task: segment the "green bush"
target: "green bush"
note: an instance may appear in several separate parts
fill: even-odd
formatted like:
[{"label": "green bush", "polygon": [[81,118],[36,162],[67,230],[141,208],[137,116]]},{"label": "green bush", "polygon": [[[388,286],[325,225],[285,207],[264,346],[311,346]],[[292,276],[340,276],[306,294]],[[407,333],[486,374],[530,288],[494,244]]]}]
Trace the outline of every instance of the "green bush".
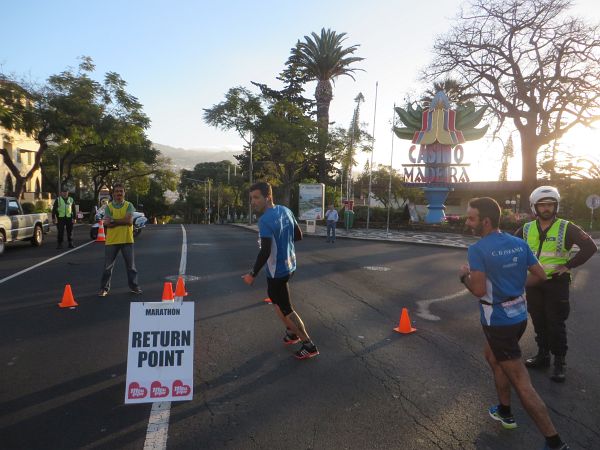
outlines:
[{"label": "green bush", "polygon": [[35,213],[50,213],[51,209],[48,205],[48,203],[42,200],[37,200],[35,203],[35,210],[34,208]]},{"label": "green bush", "polygon": [[21,204],[22,208],[24,214],[31,214],[35,212],[35,206],[33,203],[29,202],[26,202]]}]

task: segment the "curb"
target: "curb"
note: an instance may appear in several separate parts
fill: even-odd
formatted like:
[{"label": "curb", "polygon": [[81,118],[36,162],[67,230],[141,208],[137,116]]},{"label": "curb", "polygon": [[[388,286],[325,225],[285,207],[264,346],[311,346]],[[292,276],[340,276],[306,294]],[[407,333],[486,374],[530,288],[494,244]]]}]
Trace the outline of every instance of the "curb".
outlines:
[{"label": "curb", "polygon": [[[382,236],[375,236],[371,237],[363,236],[357,236],[337,235],[335,239],[349,239],[367,241],[376,241],[416,245],[423,245],[435,247],[439,247],[457,249],[467,249],[470,244],[464,243],[437,242],[433,240],[431,241],[420,241],[416,240],[411,236],[399,236],[396,238],[386,238]],[[252,225],[229,223],[228,225],[244,229],[248,231],[258,232],[258,228],[256,225]],[[307,237],[317,238],[326,236],[326,232],[322,231],[321,232],[311,233],[305,233],[304,236]],[[431,236],[426,233],[419,233],[420,235]]]}]

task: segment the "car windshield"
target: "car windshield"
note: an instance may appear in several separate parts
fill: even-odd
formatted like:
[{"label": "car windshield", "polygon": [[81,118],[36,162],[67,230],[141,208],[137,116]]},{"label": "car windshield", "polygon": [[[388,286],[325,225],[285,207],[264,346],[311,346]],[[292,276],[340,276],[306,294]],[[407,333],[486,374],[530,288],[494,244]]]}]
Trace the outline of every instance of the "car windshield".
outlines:
[{"label": "car windshield", "polygon": [[6,215],[6,199],[2,198],[0,198],[0,215]]}]

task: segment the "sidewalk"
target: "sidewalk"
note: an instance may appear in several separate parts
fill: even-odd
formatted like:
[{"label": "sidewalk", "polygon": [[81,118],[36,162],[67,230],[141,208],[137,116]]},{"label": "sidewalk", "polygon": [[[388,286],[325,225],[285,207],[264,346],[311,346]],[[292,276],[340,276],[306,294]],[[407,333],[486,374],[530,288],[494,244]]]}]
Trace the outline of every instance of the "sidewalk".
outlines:
[{"label": "sidewalk", "polygon": [[[439,232],[407,231],[403,230],[386,232],[385,230],[377,229],[365,230],[367,229],[351,229],[347,231],[341,226],[336,229],[336,238],[344,238],[364,240],[371,240],[395,242],[403,242],[407,243],[466,249],[470,245],[476,242],[480,238],[452,233]],[[299,224],[306,236],[326,237],[326,226],[317,225],[315,233],[306,233],[306,228],[304,224]],[[244,228],[258,232],[258,228],[256,224],[251,225],[236,223],[231,224],[232,225]],[[600,239],[596,238],[594,240],[600,249]]]}]

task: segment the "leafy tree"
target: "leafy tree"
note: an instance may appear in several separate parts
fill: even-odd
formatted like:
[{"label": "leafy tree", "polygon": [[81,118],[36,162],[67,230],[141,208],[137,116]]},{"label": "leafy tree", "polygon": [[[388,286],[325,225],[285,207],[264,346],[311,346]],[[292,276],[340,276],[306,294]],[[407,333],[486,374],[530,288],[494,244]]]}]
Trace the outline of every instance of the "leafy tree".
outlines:
[{"label": "leafy tree", "polygon": [[88,57],[82,57],[77,71],[67,69],[59,74],[50,76],[45,84],[40,87],[27,85],[3,76],[0,85],[0,102],[3,106],[0,118],[2,126],[8,129],[26,133],[34,137],[39,145],[32,168],[22,176],[5,149],[1,151],[5,163],[16,180],[15,190],[18,195],[22,194],[26,182],[40,166],[43,156],[50,146],[54,145],[59,147],[57,151],[64,157],[94,148],[118,147],[119,149],[137,147],[141,151],[147,150],[145,132],[150,122],[137,99],[126,91],[126,82],[117,74],[113,72],[106,73],[102,84],[90,78],[95,69],[92,59]]},{"label": "leafy tree", "polygon": [[426,71],[425,79],[432,80],[449,75],[463,81],[467,88],[484,100],[498,119],[498,131],[508,119],[513,123],[520,136],[522,160],[522,186],[521,198],[526,198],[537,183],[537,157],[540,148],[552,141],[560,139],[578,123],[587,126],[600,119],[600,30],[598,25],[588,25],[584,20],[567,15],[571,2],[567,0],[472,0],[469,7],[462,11],[457,21],[448,33],[437,38],[434,46],[435,58]]},{"label": "leafy tree", "polygon": [[250,139],[247,133],[255,131],[255,124],[264,114],[261,98],[242,87],[231,88],[226,94],[224,101],[204,110],[203,119],[209,125],[224,130],[235,130],[248,146],[250,144]]},{"label": "leafy tree", "polygon": [[304,41],[298,41],[295,47],[291,48],[291,54],[288,60],[288,65],[300,68],[304,80],[309,81],[316,80],[317,84],[315,92],[317,111],[317,120],[319,128],[318,139],[319,146],[318,163],[318,181],[327,184],[329,176],[327,169],[327,160],[326,156],[328,147],[329,108],[333,97],[333,91],[332,82],[339,76],[346,75],[354,79],[353,75],[358,69],[351,67],[354,63],[361,62],[364,58],[352,56],[360,45],[354,45],[344,48],[342,44],[346,38],[346,33],[338,33],[329,29],[322,28],[320,35],[313,32],[310,36],[304,36]]},{"label": "leafy tree", "polygon": [[316,124],[311,118],[304,115],[301,108],[285,100],[281,100],[271,105],[268,112],[261,120],[257,128],[257,138],[255,144],[257,162],[263,163],[260,168],[264,178],[272,182],[275,186],[279,186],[282,194],[280,201],[286,205],[290,206],[292,187],[305,177],[307,168],[310,164],[310,155],[314,153],[314,144],[316,140],[317,128]]},{"label": "leafy tree", "polygon": [[[390,167],[385,165],[379,164],[373,171],[371,175],[372,180],[371,189],[371,193],[374,199],[383,204],[386,209],[389,205]],[[392,205],[397,205],[403,200],[410,198],[420,198],[420,189],[406,187],[402,176],[396,169],[391,169],[391,199]],[[369,172],[369,163],[367,162],[362,173],[357,178],[356,183],[361,186],[361,194],[364,198],[368,198]]]}]

